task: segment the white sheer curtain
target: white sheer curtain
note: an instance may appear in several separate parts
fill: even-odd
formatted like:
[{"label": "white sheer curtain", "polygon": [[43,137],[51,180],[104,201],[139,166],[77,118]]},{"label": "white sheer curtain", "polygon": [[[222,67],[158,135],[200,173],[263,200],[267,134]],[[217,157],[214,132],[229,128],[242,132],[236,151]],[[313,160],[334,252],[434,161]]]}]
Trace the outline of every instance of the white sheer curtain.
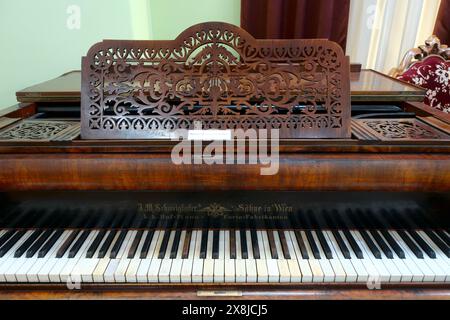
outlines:
[{"label": "white sheer curtain", "polygon": [[350,57],[352,62],[362,63],[363,68],[371,68],[386,73],[392,68],[397,66],[407,50],[422,44],[432,33],[441,0],[352,0],[351,4],[347,46],[347,53]]}]

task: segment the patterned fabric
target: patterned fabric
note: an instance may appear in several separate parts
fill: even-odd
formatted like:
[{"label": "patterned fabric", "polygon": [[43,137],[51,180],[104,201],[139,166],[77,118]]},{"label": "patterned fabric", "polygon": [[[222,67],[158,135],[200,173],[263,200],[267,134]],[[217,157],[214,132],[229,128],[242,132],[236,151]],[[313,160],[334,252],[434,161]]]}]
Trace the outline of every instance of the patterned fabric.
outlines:
[{"label": "patterned fabric", "polygon": [[429,56],[421,61],[415,63],[406,71],[402,75],[397,78],[427,89],[425,103],[430,106],[446,113],[450,113],[450,62],[439,56]]}]

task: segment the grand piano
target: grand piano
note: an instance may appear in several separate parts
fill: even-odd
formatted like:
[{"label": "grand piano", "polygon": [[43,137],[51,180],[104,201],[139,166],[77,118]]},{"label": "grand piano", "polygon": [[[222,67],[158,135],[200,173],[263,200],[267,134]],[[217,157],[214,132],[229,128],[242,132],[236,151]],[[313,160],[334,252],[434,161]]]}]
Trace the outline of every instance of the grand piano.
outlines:
[{"label": "grand piano", "polygon": [[[17,92],[18,104],[0,112],[0,299],[150,298],[171,299],[450,299],[450,116],[423,105],[424,90],[371,70],[359,70],[334,43],[324,40],[256,40],[239,27],[221,23],[205,23],[188,28],[175,41],[104,41],[93,46],[82,62],[82,70],[69,72],[57,78]],[[190,164],[175,164],[172,151],[180,142],[171,135],[176,129],[207,134],[199,146],[206,149],[210,139],[234,129],[277,129],[277,146],[268,143],[272,153],[277,155],[277,171],[273,174],[260,174],[268,163],[226,162],[207,163],[204,153]],[[250,154],[250,139],[244,139],[245,153]],[[264,139],[258,134],[254,143]]]}]

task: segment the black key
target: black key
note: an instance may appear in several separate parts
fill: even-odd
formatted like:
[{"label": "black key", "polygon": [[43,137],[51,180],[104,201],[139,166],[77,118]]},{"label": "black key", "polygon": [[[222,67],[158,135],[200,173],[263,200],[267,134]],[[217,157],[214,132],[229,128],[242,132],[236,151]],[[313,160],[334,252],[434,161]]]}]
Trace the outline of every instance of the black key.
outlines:
[{"label": "black key", "polygon": [[283,255],[285,259],[291,259],[291,256],[289,250],[284,232],[285,231],[279,230],[278,233],[282,249]]},{"label": "black key", "polygon": [[19,230],[0,248],[0,258],[4,256],[19,240],[23,237],[26,232],[25,230]]},{"label": "black key", "polygon": [[247,240],[246,231],[244,230],[240,230],[240,237],[241,247],[242,259],[248,259],[248,251]]},{"label": "black key", "polygon": [[325,255],[327,259],[332,259],[333,257],[331,249],[328,244],[321,230],[316,230],[316,234],[318,238]]},{"label": "black key", "polygon": [[79,237],[71,248],[68,256],[70,258],[74,258],[86,240],[90,232],[91,231],[86,230],[81,233],[80,237]]},{"label": "black key", "polygon": [[158,256],[159,259],[164,259],[164,257],[165,257],[168,244],[170,238],[171,232],[170,230],[165,230],[160,249]]},{"label": "black key", "polygon": [[361,249],[358,244],[349,230],[343,230],[343,232],[345,236],[351,247],[358,259],[363,259],[364,257]]},{"label": "black key", "polygon": [[309,259],[309,256],[307,252],[306,245],[305,245],[302,237],[300,231],[296,230],[295,233],[298,245],[301,252],[302,258],[305,259]]},{"label": "black key", "polygon": [[140,259],[144,259],[147,257],[149,249],[150,246],[154,235],[154,230],[149,230],[143,244],[142,249],[141,247]]},{"label": "black key", "polygon": [[60,238],[64,231],[65,230],[59,229],[55,231],[55,232],[50,238],[43,246],[38,252],[38,258],[42,258],[46,256],[46,255],[55,244],[59,238]]},{"label": "black key", "polygon": [[399,235],[418,259],[423,259],[423,253],[420,249],[413,241],[407,233],[403,230],[397,230],[397,232]]},{"label": "black key", "polygon": [[110,230],[110,232],[100,248],[98,256],[100,259],[105,257],[109,249],[109,248],[117,233],[117,230]]},{"label": "black key", "polygon": [[257,234],[256,230],[252,229],[250,235],[251,233],[251,240],[252,244],[253,254],[254,259],[260,259],[260,252],[258,240]]},{"label": "black key", "polygon": [[205,259],[206,257],[207,252],[208,236],[208,230],[205,229],[201,231],[202,233],[200,251],[200,259]]},{"label": "black key", "polygon": [[219,230],[214,230],[213,233],[213,241],[212,254],[212,258],[214,259],[218,259],[219,257]]},{"label": "black key", "polygon": [[15,258],[19,258],[20,257],[27,251],[43,232],[43,230],[35,230],[27,239],[16,251],[14,255]]},{"label": "black key", "polygon": [[187,228],[185,238],[182,250],[182,259],[188,259],[189,255],[190,246],[192,238],[192,230]]},{"label": "black key", "polygon": [[381,253],[377,246],[375,244],[370,237],[370,235],[364,230],[360,230],[357,232],[359,232],[368,246],[370,250],[373,254],[376,259],[381,259]]},{"label": "black key", "polygon": [[415,241],[420,247],[431,259],[435,259],[436,258],[436,254],[433,249],[429,246],[417,232],[413,230],[407,232],[409,233],[409,234]]},{"label": "black key", "polygon": [[129,259],[133,259],[135,255],[140,242],[144,231],[143,230],[139,230],[136,234],[128,253],[127,258]]},{"label": "black key", "polygon": [[180,244],[181,232],[183,232],[179,229],[175,231],[175,233],[174,240],[172,246],[170,256],[171,259],[175,259],[177,257],[178,249]]},{"label": "black key", "polygon": [[128,232],[127,230],[122,230],[121,232],[120,230],[119,236],[118,236],[116,241],[115,244],[114,244],[110,254],[110,259],[116,259],[119,252],[122,246]]},{"label": "black key", "polygon": [[99,232],[92,243],[89,247],[86,256],[86,258],[92,258],[97,250],[97,249],[99,246],[107,231],[105,230],[100,230]]},{"label": "black key", "polygon": [[80,232],[80,230],[73,230],[69,236],[62,245],[57,252],[56,257],[56,258],[60,258],[64,255]]},{"label": "black key", "polygon": [[450,246],[450,237],[442,230],[438,230],[440,229],[436,230],[435,229],[435,233],[448,245],[446,246]]},{"label": "black key", "polygon": [[15,234],[16,230],[7,230],[0,238],[0,248]]},{"label": "black key", "polygon": [[405,259],[405,254],[403,250],[398,244],[397,242],[387,230],[380,230],[381,233],[387,241],[391,247],[395,252],[400,259]]},{"label": "black key", "polygon": [[449,259],[450,257],[450,247],[445,244],[432,230],[428,229],[424,231],[427,235],[438,247]]},{"label": "black key", "polygon": [[268,239],[269,243],[269,247],[271,252],[272,259],[278,259],[278,254],[274,238],[274,231],[272,230],[267,230]]},{"label": "black key", "polygon": [[236,247],[236,231],[234,230],[230,230],[229,235],[230,233],[230,239],[229,237],[230,245],[230,259],[235,259],[237,258]]},{"label": "black key", "polygon": [[53,230],[45,230],[32,246],[26,251],[26,257],[29,258],[33,257],[34,255],[50,237],[53,233]]},{"label": "black key", "polygon": [[351,259],[351,257],[350,252],[341,235],[337,230],[333,230],[332,233],[337,242],[340,249],[345,259]]},{"label": "black key", "polygon": [[393,259],[393,253],[387,244],[381,236],[376,230],[372,230],[374,231],[370,231],[371,235],[372,235],[376,242],[388,259]]},{"label": "black key", "polygon": [[313,253],[313,256],[317,259],[321,259],[320,252],[315,241],[311,231],[309,230],[305,230],[305,233],[309,244]]}]

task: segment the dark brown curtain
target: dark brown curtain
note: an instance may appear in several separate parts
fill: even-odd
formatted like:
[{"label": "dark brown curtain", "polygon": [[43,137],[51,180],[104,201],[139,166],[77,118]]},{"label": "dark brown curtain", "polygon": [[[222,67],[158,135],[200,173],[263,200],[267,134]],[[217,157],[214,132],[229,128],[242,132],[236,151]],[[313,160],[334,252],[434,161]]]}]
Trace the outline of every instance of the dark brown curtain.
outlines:
[{"label": "dark brown curtain", "polygon": [[450,0],[442,0],[441,3],[436,22],[434,30],[434,34],[438,36],[440,39],[442,44],[445,44],[450,46]]},{"label": "dark brown curtain", "polygon": [[350,0],[242,0],[241,5],[241,26],[256,38],[263,39],[269,39],[322,38],[329,39],[338,43],[345,49],[346,45],[350,6]]}]

